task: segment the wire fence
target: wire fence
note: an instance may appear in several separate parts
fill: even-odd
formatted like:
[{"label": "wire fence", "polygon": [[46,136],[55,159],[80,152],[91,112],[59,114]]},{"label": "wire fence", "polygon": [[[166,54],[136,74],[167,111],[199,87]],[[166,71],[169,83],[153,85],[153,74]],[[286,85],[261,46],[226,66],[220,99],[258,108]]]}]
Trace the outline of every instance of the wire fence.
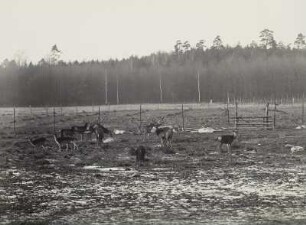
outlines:
[{"label": "wire fence", "polygon": [[[235,104],[209,103],[187,103],[185,104],[144,104],[122,105],[114,105],[61,107],[22,107],[0,108],[1,115],[1,127],[8,128],[15,134],[29,128],[34,129],[43,129],[50,133],[55,133],[60,129],[69,125],[82,124],[86,122],[98,122],[111,124],[119,129],[123,121],[128,120],[132,126],[140,128],[156,118],[164,118],[166,123],[178,125],[182,129],[194,129],[206,126],[219,126],[226,125],[231,128],[235,125],[229,118],[240,115],[235,115]],[[294,123],[304,123],[304,101],[298,103],[286,105],[285,104],[279,105],[277,109],[282,113],[277,114],[278,120],[291,119],[287,117],[293,117]],[[245,104],[239,104],[239,113],[249,116],[255,116],[262,115],[262,111],[265,110],[265,105],[256,103]]]}]

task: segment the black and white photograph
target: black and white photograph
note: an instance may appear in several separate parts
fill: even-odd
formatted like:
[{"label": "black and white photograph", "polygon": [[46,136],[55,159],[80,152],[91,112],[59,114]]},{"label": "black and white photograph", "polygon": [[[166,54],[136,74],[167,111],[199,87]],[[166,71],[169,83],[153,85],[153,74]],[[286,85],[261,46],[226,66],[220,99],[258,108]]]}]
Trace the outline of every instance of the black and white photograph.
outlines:
[{"label": "black and white photograph", "polygon": [[305,105],[306,83],[306,0],[0,0],[0,225],[240,225],[306,225],[306,126]]}]

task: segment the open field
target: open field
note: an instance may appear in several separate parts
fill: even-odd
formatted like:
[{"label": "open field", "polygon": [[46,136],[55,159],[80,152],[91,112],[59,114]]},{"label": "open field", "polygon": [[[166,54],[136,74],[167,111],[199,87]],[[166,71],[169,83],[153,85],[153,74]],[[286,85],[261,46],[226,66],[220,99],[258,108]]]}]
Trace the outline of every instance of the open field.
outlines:
[{"label": "open field", "polygon": [[[111,106],[101,107],[101,116],[107,128],[125,130],[124,134],[114,136],[114,142],[106,143],[99,147],[92,141],[79,141],[79,150],[59,151],[51,137],[53,130],[53,109],[33,108],[16,109],[16,136],[13,131],[12,108],[0,108],[1,119],[0,124],[0,224],[61,224],[65,225],[102,224],[286,224],[306,224],[306,150],[292,153],[285,144],[306,147],[306,129],[295,129],[301,122],[301,105],[281,105],[277,108],[283,112],[276,113],[277,125],[275,130],[255,129],[240,129],[238,138],[233,145],[233,163],[229,164],[227,153],[219,154],[217,149],[218,143],[216,139],[220,134],[231,133],[234,123],[228,124],[224,109],[226,105],[216,104],[184,104],[185,128],[197,129],[203,126],[221,130],[213,133],[193,133],[184,131],[174,134],[173,145],[174,154],[166,154],[160,146],[160,142],[157,136],[152,134],[145,139],[139,130],[139,105],[127,106]],[[56,130],[74,125],[82,125],[86,121],[95,121],[98,116],[97,107],[56,108]],[[142,123],[145,124],[153,118],[164,118],[166,124],[182,126],[181,105],[142,105]],[[135,156],[130,154],[130,148],[144,145],[149,152],[144,167],[135,168]],[[241,105],[237,114],[245,116],[265,115],[264,105]],[[42,135],[49,137],[48,149],[34,149],[25,138]],[[234,109],[232,105],[229,112],[234,116]]]}]

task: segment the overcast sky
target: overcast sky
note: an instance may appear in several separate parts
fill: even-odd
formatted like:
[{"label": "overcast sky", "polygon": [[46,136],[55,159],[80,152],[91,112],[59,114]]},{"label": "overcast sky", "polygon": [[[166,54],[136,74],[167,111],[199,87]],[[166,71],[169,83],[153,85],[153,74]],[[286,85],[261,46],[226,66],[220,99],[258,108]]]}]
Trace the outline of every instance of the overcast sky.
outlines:
[{"label": "overcast sky", "polygon": [[259,32],[265,28],[273,30],[276,40],[288,43],[293,43],[298,33],[306,34],[306,0],[0,0],[0,63],[6,58],[12,59],[22,51],[28,62],[36,62],[47,55],[53,45],[57,44],[58,48],[63,51],[62,59],[66,61],[117,58],[128,57],[132,55],[142,56],[158,51],[172,51],[176,40],[188,40],[194,46],[199,39],[205,39],[209,47],[214,39],[218,34],[226,44],[235,45],[239,42],[244,45],[249,43],[253,40],[258,41]]}]

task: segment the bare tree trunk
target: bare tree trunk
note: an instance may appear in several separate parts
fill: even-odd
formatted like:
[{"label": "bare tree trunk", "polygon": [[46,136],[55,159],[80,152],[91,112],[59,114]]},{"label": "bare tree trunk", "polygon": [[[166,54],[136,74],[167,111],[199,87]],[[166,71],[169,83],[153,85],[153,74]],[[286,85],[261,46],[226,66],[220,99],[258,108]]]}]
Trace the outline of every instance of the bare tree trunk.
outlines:
[{"label": "bare tree trunk", "polygon": [[227,105],[231,104],[230,103],[229,92],[227,92]]},{"label": "bare tree trunk", "polygon": [[162,76],[160,72],[159,80],[160,94],[160,103],[163,103],[163,97],[162,82]]},{"label": "bare tree trunk", "polygon": [[200,83],[199,70],[197,73],[197,80],[198,94],[198,101],[200,104],[201,100],[201,94],[200,87]]}]

